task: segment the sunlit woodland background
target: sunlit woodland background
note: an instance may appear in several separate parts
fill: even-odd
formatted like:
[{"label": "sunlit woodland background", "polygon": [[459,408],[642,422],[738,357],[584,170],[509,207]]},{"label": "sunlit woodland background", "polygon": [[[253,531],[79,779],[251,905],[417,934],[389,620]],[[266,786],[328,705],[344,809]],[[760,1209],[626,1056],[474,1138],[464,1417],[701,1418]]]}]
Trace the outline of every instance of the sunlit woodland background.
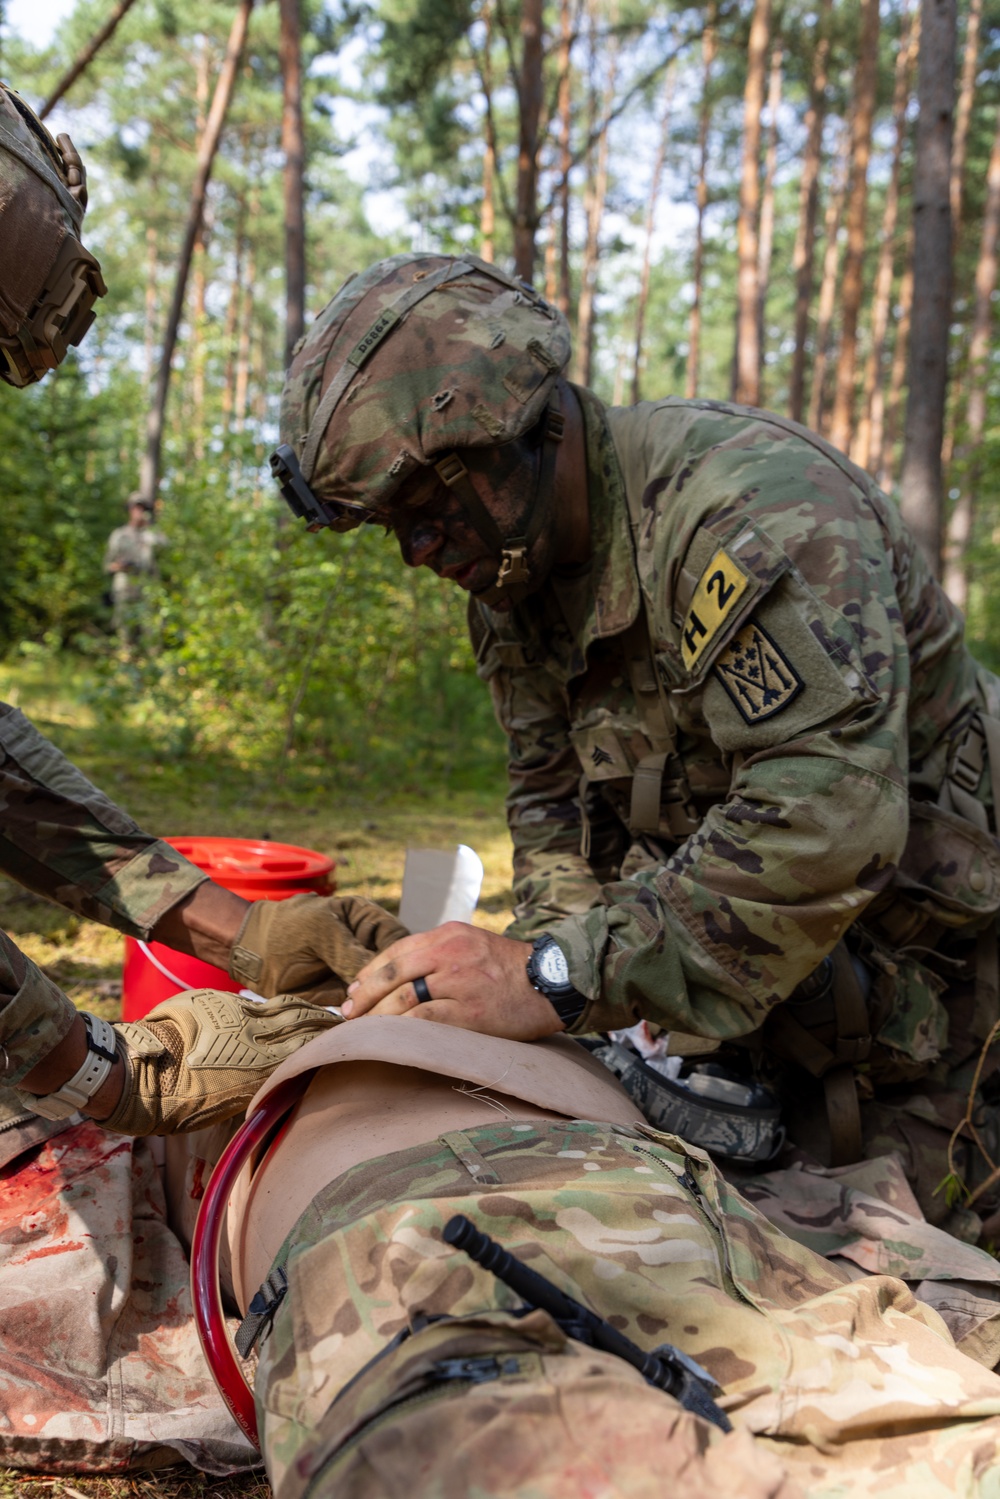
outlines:
[{"label": "sunlit woodland background", "polygon": [[[402,567],[393,542],[377,534],[307,536],[285,519],[267,473],[287,346],[347,275],[381,255],[409,249],[473,250],[528,275],[567,311],[575,333],[575,376],[615,403],[676,393],[751,402],[797,417],[831,438],[903,499],[910,464],[910,506],[985,659],[1000,661],[1000,364],[992,354],[1000,193],[1000,2],[895,0],[708,0],[700,9],[659,0],[302,0],[80,0],[50,47],[36,49],[0,24],[0,72],[40,108],[82,56],[48,123],[71,133],[91,172],[88,236],[111,288],[81,352],[34,390],[0,397],[0,650],[71,676],[102,723],[140,725],[150,752],[192,767],[211,759],[303,786],[346,775],[354,787],[499,786],[503,752],[465,642],[463,598]],[[150,451],[167,546],[149,602],[142,650],[123,652],[109,634],[101,552]],[[156,416],[166,391],[160,453]]]}]

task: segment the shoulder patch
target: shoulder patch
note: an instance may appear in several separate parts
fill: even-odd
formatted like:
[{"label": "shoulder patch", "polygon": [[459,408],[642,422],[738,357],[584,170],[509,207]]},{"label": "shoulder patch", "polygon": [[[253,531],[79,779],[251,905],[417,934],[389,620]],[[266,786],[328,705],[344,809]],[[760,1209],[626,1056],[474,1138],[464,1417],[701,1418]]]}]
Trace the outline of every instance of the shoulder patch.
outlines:
[{"label": "shoulder patch", "polygon": [[747,724],[756,724],[774,716],[789,706],[803,688],[803,681],[761,625],[751,621],[738,631],[722,652],[715,664],[714,673],[726,691]]},{"label": "shoulder patch", "polygon": [[703,572],[696,587],[682,629],[681,652],[683,662],[688,671],[692,670],[735,608],[751,581],[748,575],[733,559],[725,549],[719,549]]}]

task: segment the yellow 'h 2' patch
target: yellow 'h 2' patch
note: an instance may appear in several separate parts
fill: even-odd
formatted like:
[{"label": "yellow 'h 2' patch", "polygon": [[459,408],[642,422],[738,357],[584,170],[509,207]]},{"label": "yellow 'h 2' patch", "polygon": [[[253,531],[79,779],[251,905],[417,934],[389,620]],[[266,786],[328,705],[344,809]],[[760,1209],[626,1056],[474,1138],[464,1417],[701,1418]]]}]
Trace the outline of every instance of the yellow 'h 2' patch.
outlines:
[{"label": "yellow 'h 2' patch", "polygon": [[685,666],[689,671],[693,669],[746,590],[750,580],[724,549],[720,549],[711,560],[697,584],[682,632],[681,654]]},{"label": "yellow 'h 2' patch", "polygon": [[747,724],[755,724],[773,716],[787,707],[803,688],[802,680],[764,629],[752,620],[738,631],[720,654],[715,664],[714,672]]}]

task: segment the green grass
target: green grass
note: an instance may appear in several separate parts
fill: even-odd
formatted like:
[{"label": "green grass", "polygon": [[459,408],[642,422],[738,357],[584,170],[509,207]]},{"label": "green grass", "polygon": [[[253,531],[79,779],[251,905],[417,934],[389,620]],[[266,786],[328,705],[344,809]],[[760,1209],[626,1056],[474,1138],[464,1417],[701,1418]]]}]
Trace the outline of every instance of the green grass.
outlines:
[{"label": "green grass", "polygon": [[[299,776],[278,787],[222,756],[164,757],[156,741],[136,723],[100,719],[87,665],[72,657],[41,656],[0,665],[0,698],[19,706],[102,790],[130,812],[144,828],[161,836],[193,834],[275,839],[316,849],[335,858],[338,890],[364,895],[397,910],[407,847],[451,847],[460,842],[470,844],[484,860],[485,878],[476,923],[500,932],[511,919],[510,844],[503,812],[503,784],[493,791],[459,792],[427,785],[419,796],[401,797],[389,788],[330,783],[317,788]],[[122,938],[0,879],[0,925],[80,1005],[114,1020],[120,1014]],[[64,1478],[0,1469],[0,1499],[175,1499],[268,1499],[270,1491],[262,1476],[214,1481],[186,1466],[126,1476]]]}]

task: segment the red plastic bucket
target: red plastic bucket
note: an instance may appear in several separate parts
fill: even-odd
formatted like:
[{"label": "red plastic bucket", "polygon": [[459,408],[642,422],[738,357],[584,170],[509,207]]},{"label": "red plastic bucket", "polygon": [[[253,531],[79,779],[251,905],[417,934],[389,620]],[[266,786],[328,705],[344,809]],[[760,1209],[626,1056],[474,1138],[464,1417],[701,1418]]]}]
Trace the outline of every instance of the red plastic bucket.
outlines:
[{"label": "red plastic bucket", "polygon": [[[281,900],[306,890],[328,895],[335,887],[333,860],[317,851],[281,843],[213,837],[176,837],[165,841],[208,874],[217,883],[248,900]],[[187,988],[209,987],[237,993],[241,986],[219,968],[156,942],[147,943],[125,938],[122,1014],[124,1020],[138,1019],[171,995]]]}]

